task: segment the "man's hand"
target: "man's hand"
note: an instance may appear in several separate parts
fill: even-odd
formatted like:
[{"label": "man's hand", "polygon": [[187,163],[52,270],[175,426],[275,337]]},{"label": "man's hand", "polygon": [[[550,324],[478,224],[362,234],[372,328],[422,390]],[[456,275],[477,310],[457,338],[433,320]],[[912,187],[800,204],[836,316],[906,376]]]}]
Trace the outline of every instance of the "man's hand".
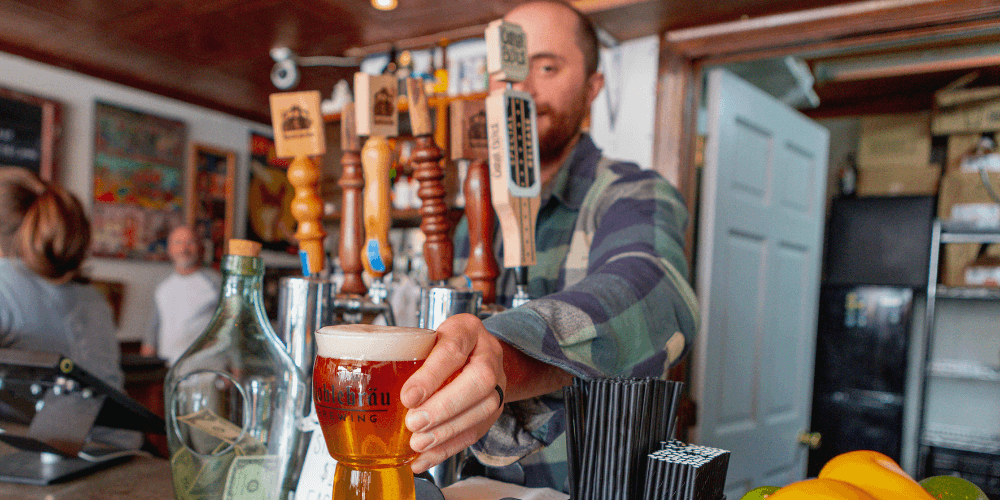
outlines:
[{"label": "man's hand", "polygon": [[460,314],[449,318],[440,325],[435,346],[420,369],[407,380],[401,391],[401,403],[410,409],[406,417],[406,425],[413,433],[409,446],[420,455],[410,465],[415,474],[422,472],[471,445],[486,433],[503,411],[496,385],[506,392],[506,377],[504,371],[504,351],[500,341],[487,332],[478,318],[469,314]]}]

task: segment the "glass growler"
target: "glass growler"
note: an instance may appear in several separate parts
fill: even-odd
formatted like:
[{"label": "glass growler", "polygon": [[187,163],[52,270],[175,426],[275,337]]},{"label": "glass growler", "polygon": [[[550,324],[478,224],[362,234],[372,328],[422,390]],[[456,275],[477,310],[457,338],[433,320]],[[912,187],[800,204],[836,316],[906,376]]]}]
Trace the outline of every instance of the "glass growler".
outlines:
[{"label": "glass growler", "polygon": [[263,263],[259,256],[260,244],[251,241],[230,240],[228,253],[221,264],[224,276],[219,305],[206,330],[169,370],[165,383],[167,436],[175,498],[181,500],[287,499],[297,478],[290,477],[295,467],[301,434],[296,425],[303,416],[307,387],[305,377],[287,353],[271,326],[262,304]]}]

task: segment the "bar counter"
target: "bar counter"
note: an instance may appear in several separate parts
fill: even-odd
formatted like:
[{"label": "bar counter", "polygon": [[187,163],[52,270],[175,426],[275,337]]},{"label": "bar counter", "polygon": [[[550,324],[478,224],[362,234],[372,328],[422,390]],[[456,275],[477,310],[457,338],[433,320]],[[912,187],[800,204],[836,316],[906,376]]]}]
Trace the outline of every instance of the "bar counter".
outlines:
[{"label": "bar counter", "polygon": [[39,486],[0,482],[0,499],[41,500],[173,500],[173,493],[169,463],[166,459],[146,457],[136,457],[105,469],[62,483],[46,486]]}]

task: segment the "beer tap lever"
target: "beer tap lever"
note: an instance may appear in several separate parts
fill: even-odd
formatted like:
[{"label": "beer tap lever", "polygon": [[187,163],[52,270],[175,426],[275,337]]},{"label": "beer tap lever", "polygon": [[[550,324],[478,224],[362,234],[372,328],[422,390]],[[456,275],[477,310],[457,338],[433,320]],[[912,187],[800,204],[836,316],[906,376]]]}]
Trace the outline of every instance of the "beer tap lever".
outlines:
[{"label": "beer tap lever", "polygon": [[487,99],[487,111],[492,203],[500,220],[504,249],[504,267],[515,269],[516,293],[512,305],[516,307],[528,301],[528,268],[536,263],[535,242],[535,225],[540,203],[541,182],[537,132],[535,128],[536,116],[535,103],[529,93],[512,89],[512,84],[527,79],[528,67],[525,32],[517,25],[501,19],[488,24],[485,35],[487,47],[487,70],[494,79],[507,83],[507,88],[492,92]]},{"label": "beer tap lever", "polygon": [[393,251],[387,235],[391,224],[390,201],[390,183],[391,149],[386,137],[397,135],[398,121],[396,102],[398,83],[393,75],[372,76],[361,72],[355,74],[355,113],[357,135],[368,137],[361,151],[361,160],[365,183],[363,198],[363,215],[365,230],[365,238],[362,262],[366,271],[373,279],[368,291],[368,297],[373,303],[386,305],[386,317],[395,323],[387,298],[388,291],[383,278],[393,270]]},{"label": "beer tap lever", "polygon": [[295,234],[299,242],[304,276],[318,275],[324,270],[325,253],[323,247],[323,239],[326,235],[322,223],[323,208],[318,193],[319,170],[311,158],[325,154],[325,141],[324,124],[320,110],[320,95],[318,91],[278,93],[269,95],[272,114],[272,123],[275,135],[275,149],[277,157],[293,157],[287,173],[289,182],[296,189],[289,209],[299,225]]},{"label": "beer tap lever", "polygon": [[422,79],[407,78],[406,82],[409,101],[409,115],[412,132],[415,137],[415,144],[411,157],[414,178],[419,182],[418,195],[422,201],[420,210],[421,220],[420,228],[426,237],[423,246],[423,253],[428,269],[428,280],[432,286],[446,286],[453,273],[453,244],[449,235],[451,225],[447,215],[448,209],[444,199],[446,192],[443,182],[444,172],[440,163],[443,155],[441,150],[434,141],[428,103]]},{"label": "beer tap lever", "polygon": [[465,274],[471,282],[472,288],[482,293],[483,308],[491,308],[496,299],[496,279],[499,274],[499,268],[493,251],[494,223],[495,213],[493,209],[490,190],[489,167],[487,163],[488,152],[485,102],[481,100],[457,100],[450,103],[451,145],[452,160],[468,160],[469,164],[463,186],[465,201],[465,211],[469,236],[469,250]]}]

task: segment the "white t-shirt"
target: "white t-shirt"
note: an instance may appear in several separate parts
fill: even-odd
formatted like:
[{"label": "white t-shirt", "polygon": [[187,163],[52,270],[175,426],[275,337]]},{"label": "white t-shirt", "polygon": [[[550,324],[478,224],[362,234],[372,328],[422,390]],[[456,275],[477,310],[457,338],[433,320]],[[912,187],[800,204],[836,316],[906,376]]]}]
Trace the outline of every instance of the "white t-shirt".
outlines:
[{"label": "white t-shirt", "polygon": [[217,307],[222,277],[205,270],[199,270],[185,276],[174,272],[156,287],[155,296],[157,319],[155,331],[157,354],[171,365],[178,359],[206,328]]}]

